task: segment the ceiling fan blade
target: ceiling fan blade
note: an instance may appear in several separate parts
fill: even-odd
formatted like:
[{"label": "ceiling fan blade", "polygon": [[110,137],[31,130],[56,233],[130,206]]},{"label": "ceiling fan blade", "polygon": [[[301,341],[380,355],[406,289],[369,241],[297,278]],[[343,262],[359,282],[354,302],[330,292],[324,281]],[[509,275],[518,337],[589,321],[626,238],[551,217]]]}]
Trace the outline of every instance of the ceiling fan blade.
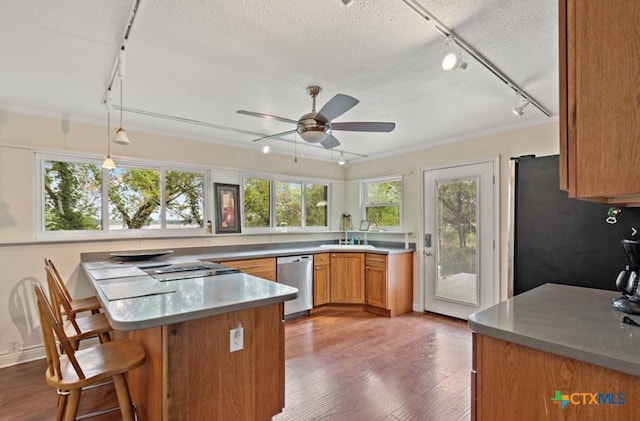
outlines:
[{"label": "ceiling fan blade", "polygon": [[253,142],[255,142],[260,141],[265,139],[270,138],[288,135],[296,132],[296,129],[278,133],[271,135],[266,136],[256,139],[253,140]]},{"label": "ceiling fan blade", "polygon": [[272,115],[263,113],[259,113],[250,111],[242,110],[237,110],[237,113],[251,116],[263,118],[273,120],[289,123],[296,124],[298,123],[297,120],[294,120],[282,117]]},{"label": "ceiling fan blade", "polygon": [[331,121],[349,110],[359,103],[359,100],[347,95],[341,94],[336,94],[333,98],[326,103],[317,113],[325,117],[327,121]]},{"label": "ceiling fan blade", "polygon": [[326,149],[331,149],[336,147],[340,145],[341,144],[331,133],[328,137],[321,142],[319,143]]},{"label": "ceiling fan blade", "polygon": [[336,122],[331,124],[332,130],[353,131],[368,132],[389,132],[393,131],[395,127],[395,123],[383,122]]}]

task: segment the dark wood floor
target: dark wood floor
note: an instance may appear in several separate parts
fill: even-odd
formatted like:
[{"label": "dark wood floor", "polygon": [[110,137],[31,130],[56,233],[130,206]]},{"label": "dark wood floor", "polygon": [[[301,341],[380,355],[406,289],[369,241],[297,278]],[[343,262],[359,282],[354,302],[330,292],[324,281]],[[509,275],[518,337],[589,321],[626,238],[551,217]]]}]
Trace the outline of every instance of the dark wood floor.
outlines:
[{"label": "dark wood floor", "polygon": [[[414,313],[390,319],[361,312],[332,309],[286,322],[286,408],[272,420],[276,421],[345,420],[351,421],[446,420],[468,420],[470,416],[470,399],[469,376],[471,361],[471,334],[465,322],[435,315]],[[43,360],[0,369],[0,420],[40,421],[54,418],[56,401],[55,392],[45,382]],[[109,387],[83,393],[81,412],[116,403]],[[99,421],[109,421],[121,419],[118,413],[92,419]]]}]

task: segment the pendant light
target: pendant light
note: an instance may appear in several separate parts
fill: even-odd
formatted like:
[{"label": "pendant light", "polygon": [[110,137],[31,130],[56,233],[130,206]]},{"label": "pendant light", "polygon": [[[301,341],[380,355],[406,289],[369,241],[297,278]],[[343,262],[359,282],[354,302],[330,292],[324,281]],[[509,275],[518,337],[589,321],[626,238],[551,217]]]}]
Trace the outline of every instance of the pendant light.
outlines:
[{"label": "pendant light", "polygon": [[110,154],[110,142],[111,144],[110,137],[111,136],[110,119],[111,105],[110,90],[107,94],[107,97],[105,103],[107,111],[108,120],[107,131],[107,138],[108,152],[106,157],[102,164],[102,168],[107,169],[116,169],[116,165],[112,158]]},{"label": "pendant light", "polygon": [[340,152],[340,157],[338,161],[338,163],[340,166],[344,166],[346,163],[343,152]]},{"label": "pendant light", "polygon": [[130,141],[123,127],[123,113],[122,109],[123,103],[123,82],[125,75],[125,65],[126,67],[125,59],[126,59],[124,46],[119,52],[118,59],[118,74],[120,81],[120,125],[116,132],[116,137],[112,140],[117,143],[125,145],[129,145]]}]

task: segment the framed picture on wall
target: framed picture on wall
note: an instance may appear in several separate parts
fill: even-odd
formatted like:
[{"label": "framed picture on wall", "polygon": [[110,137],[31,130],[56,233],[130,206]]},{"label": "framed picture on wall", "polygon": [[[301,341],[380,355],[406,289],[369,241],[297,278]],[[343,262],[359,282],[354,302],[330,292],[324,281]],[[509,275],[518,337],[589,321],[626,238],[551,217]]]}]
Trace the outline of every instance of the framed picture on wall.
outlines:
[{"label": "framed picture on wall", "polygon": [[239,197],[239,185],[230,184],[214,183],[215,201],[215,230],[216,234],[227,233],[241,233]]}]

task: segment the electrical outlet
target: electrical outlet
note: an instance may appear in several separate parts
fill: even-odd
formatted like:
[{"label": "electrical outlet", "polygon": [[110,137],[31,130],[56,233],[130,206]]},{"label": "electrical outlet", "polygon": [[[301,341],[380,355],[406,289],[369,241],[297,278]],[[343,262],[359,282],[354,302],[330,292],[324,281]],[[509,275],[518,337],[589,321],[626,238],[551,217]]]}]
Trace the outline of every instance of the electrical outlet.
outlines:
[{"label": "electrical outlet", "polygon": [[20,350],[20,344],[18,339],[10,339],[9,342],[9,352],[12,353],[18,353]]},{"label": "electrical outlet", "polygon": [[230,330],[230,352],[238,351],[243,349],[243,330],[242,326]]}]

